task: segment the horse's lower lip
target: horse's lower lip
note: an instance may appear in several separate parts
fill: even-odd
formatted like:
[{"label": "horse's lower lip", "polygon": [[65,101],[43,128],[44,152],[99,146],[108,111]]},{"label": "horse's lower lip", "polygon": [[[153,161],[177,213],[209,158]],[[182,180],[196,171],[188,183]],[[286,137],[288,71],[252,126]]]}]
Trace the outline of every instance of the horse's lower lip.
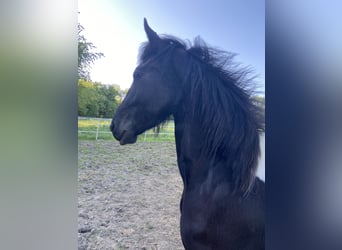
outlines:
[{"label": "horse's lower lip", "polygon": [[121,135],[119,142],[120,142],[120,145],[131,144],[131,143],[135,143],[137,139],[137,136],[133,134],[128,132],[125,129]]},{"label": "horse's lower lip", "polygon": [[117,140],[120,141],[124,133],[124,132],[120,134],[116,131],[113,129],[112,132],[113,137]]},{"label": "horse's lower lip", "polygon": [[126,130],[124,130],[121,135],[120,138],[119,143],[120,141],[120,145],[124,145],[124,136],[126,132]]}]

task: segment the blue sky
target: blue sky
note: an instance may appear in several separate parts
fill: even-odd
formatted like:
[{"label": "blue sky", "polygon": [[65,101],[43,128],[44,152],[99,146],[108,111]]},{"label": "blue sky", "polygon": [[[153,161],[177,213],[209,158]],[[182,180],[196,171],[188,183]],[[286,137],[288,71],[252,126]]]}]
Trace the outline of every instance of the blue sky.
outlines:
[{"label": "blue sky", "polygon": [[210,45],[232,52],[238,53],[236,60],[244,65],[251,65],[258,77],[255,81],[264,89],[265,76],[264,72],[265,68],[265,6],[263,0],[232,1],[228,0],[190,0],[186,1],[175,0],[171,1],[151,0],[142,1],[106,0],[95,1],[91,0],[79,0],[78,4],[79,16],[79,21],[85,28],[84,34],[89,41],[93,42],[100,52],[104,53],[105,57],[97,61],[93,67],[91,73],[92,80],[101,82],[105,84],[117,84],[124,88],[128,88],[132,81],[132,74],[137,62],[138,49],[141,43],[147,40],[143,28],[143,18],[146,17],[151,27],[159,34],[169,34],[192,41],[194,37],[199,35]]}]

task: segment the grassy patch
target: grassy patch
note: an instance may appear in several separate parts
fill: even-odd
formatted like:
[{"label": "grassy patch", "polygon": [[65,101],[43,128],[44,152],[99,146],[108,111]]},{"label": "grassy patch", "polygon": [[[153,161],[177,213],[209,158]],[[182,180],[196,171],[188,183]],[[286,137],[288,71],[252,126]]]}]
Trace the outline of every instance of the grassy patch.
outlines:
[{"label": "grassy patch", "polygon": [[[78,139],[81,140],[114,140],[109,128],[111,119],[86,118],[85,118],[78,118]],[[155,133],[153,129],[147,131],[138,137],[138,141],[155,142],[174,142],[174,124],[172,120],[162,127],[161,126],[159,133]]]}]

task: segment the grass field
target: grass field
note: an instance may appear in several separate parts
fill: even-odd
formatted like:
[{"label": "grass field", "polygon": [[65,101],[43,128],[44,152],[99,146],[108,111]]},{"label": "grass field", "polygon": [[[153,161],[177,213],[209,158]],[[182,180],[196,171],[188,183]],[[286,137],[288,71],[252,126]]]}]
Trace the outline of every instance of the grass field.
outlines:
[{"label": "grass field", "polygon": [[[109,129],[111,119],[88,118],[78,117],[78,139],[83,140],[114,140],[113,136]],[[138,137],[138,141],[157,142],[174,142],[174,124],[172,120],[162,127],[159,134],[156,134],[152,129],[146,132]]]}]

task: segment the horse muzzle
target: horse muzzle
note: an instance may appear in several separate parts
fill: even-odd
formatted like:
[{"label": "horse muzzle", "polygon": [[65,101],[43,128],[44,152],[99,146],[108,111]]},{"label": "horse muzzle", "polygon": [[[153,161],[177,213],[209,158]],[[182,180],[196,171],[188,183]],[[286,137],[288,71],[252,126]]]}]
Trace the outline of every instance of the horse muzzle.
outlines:
[{"label": "horse muzzle", "polygon": [[121,122],[119,123],[117,123],[115,119],[113,119],[110,126],[110,129],[115,139],[119,141],[120,143],[120,145],[131,144],[136,142],[137,140],[137,135],[130,129],[128,128],[130,127],[129,124]]}]

